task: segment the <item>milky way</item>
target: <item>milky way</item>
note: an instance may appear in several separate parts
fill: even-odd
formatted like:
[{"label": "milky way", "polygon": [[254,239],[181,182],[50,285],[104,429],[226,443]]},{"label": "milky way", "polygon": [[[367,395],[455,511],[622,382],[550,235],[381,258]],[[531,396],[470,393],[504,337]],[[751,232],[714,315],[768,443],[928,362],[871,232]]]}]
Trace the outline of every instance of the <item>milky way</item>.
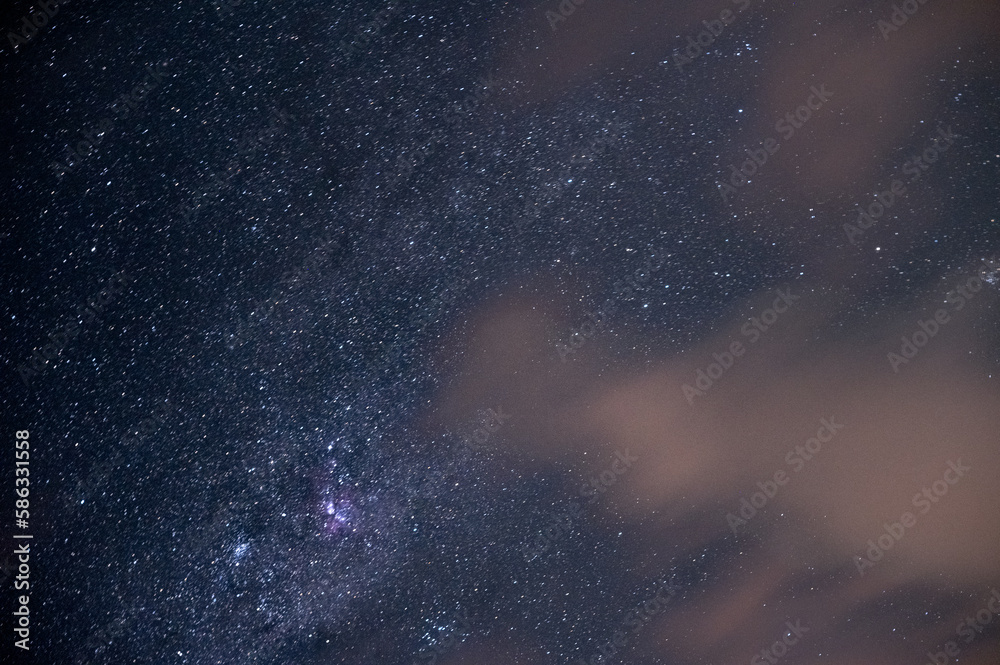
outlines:
[{"label": "milky way", "polygon": [[[994,497],[998,475],[998,199],[997,8],[989,2],[817,3],[600,1],[399,4],[205,1],[131,7],[64,2],[51,17],[23,2],[4,11],[5,146],[12,165],[1,238],[7,324],[2,331],[9,431],[31,431],[31,650],[15,649],[22,662],[279,664],[548,663],[925,663],[954,640],[964,663],[996,665],[999,616],[969,641],[954,626],[985,607],[1000,578]],[[913,500],[959,458],[971,468],[924,514]],[[3,584],[14,598],[13,516],[4,520]],[[818,422],[844,423],[819,451]],[[14,487],[14,456],[8,457],[3,493]]]}]

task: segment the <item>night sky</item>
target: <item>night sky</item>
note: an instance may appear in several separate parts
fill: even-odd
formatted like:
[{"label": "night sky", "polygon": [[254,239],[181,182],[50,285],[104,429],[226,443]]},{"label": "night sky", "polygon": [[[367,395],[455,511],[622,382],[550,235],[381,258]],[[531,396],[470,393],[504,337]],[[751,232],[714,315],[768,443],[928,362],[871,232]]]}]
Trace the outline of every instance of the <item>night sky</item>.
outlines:
[{"label": "night sky", "polygon": [[[985,0],[767,2],[744,0],[349,3],[200,0],[121,6],[77,0],[42,10],[20,1],[3,10],[1,144],[8,158],[0,234],[3,298],[4,502],[15,503],[15,431],[30,431],[30,527],[16,527],[11,504],[2,506],[3,662],[64,664],[625,665],[996,665],[1000,660],[1000,198],[1000,6]],[[17,610],[15,534],[30,534],[30,650],[14,647]]]}]

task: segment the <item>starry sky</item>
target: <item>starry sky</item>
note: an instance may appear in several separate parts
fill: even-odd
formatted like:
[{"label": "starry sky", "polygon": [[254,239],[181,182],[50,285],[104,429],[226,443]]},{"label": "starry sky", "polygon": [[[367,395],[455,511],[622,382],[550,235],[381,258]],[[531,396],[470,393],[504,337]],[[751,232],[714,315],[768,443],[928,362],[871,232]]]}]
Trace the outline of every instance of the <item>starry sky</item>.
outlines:
[{"label": "starry sky", "polygon": [[[1000,8],[985,0],[911,2],[816,0],[429,2],[423,3],[185,0],[127,7],[75,0],[27,30],[39,10],[22,1],[3,9],[1,144],[7,158],[1,230],[5,436],[31,431],[32,645],[16,662],[89,664],[395,664],[922,665],[954,641],[964,665],[995,665],[1000,653],[1000,612],[986,609],[1000,582],[997,480],[1000,476],[1000,206],[995,192],[1000,162]],[[11,639],[13,518],[3,519],[4,640]],[[14,454],[6,453],[2,482],[14,487]],[[895,539],[891,531],[909,509],[916,522]]]}]

